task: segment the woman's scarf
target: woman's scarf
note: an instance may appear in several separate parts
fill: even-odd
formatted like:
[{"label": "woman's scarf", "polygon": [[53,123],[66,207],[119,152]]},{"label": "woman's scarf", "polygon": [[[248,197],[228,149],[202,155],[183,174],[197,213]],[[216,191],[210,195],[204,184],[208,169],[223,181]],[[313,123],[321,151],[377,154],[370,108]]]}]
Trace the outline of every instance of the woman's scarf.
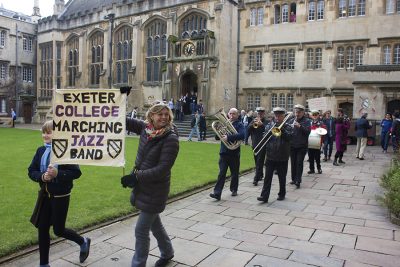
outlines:
[{"label": "woman's scarf", "polygon": [[155,138],[160,137],[164,135],[170,131],[171,131],[171,127],[169,126],[167,126],[163,128],[156,130],[155,130],[153,125],[150,123],[146,125],[146,127],[145,131],[147,136],[147,140],[149,141]]},{"label": "woman's scarf", "polygon": [[41,158],[40,166],[40,170],[41,172],[45,172],[47,169],[50,162],[50,161],[51,143],[47,144],[46,142],[45,145],[46,149]]}]

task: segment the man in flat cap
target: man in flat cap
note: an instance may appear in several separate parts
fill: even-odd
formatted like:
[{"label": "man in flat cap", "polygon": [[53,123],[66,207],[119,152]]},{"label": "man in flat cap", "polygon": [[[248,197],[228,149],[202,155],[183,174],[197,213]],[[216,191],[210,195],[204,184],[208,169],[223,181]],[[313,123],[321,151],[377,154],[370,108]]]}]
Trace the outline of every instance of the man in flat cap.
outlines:
[{"label": "man in flat cap", "polygon": [[321,162],[320,157],[321,159],[321,148],[322,140],[324,136],[317,134],[316,130],[319,128],[323,128],[326,129],[325,125],[320,118],[319,115],[320,114],[318,110],[312,110],[311,113],[312,122],[311,123],[311,132],[315,134],[313,136],[309,138],[310,142],[308,149],[309,165],[309,169],[308,174],[314,174],[315,172],[315,165],[316,163],[318,173],[320,174],[322,173]]},{"label": "man in flat cap", "polygon": [[277,170],[279,181],[279,191],[277,200],[284,200],[286,192],[286,178],[288,166],[288,162],[290,153],[290,141],[292,137],[293,129],[290,125],[286,123],[282,127],[281,125],[285,117],[286,109],[279,107],[273,108],[274,120],[266,125],[265,132],[269,132],[272,128],[281,126],[281,135],[279,136],[272,135],[265,147],[266,152],[265,171],[265,177],[263,186],[260,197],[256,199],[265,203],[268,202],[274,170]]},{"label": "man in flat cap", "polygon": [[293,137],[291,143],[291,150],[290,154],[291,162],[291,173],[292,179],[291,184],[296,185],[296,188],[300,188],[300,185],[302,181],[303,165],[305,156],[307,152],[308,146],[308,137],[310,133],[311,129],[310,120],[304,116],[305,112],[305,106],[298,104],[294,106],[294,111],[295,117],[293,123]]},{"label": "man in flat cap", "polygon": [[[248,134],[251,138],[252,142],[252,148],[254,149],[260,141],[264,134],[265,127],[269,121],[265,117],[265,109],[262,107],[256,107],[257,117],[248,125],[247,130]],[[256,186],[258,185],[258,182],[262,180],[264,176],[263,171],[264,164],[266,152],[265,148],[256,155],[254,155],[256,170],[255,175],[252,183]]]}]

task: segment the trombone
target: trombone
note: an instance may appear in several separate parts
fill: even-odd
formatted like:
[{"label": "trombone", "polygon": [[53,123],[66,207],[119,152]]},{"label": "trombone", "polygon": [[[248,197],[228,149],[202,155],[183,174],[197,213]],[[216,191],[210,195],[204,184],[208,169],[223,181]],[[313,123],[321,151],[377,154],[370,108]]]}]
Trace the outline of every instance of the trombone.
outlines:
[{"label": "trombone", "polygon": [[290,113],[287,113],[284,119],[281,124],[277,127],[276,126],[276,122],[274,123],[269,131],[263,135],[263,137],[253,150],[254,155],[257,156],[267,143],[268,143],[272,136],[279,137],[282,135],[282,131],[281,129],[285,124],[288,120],[290,118],[292,118],[292,112],[288,112]]}]

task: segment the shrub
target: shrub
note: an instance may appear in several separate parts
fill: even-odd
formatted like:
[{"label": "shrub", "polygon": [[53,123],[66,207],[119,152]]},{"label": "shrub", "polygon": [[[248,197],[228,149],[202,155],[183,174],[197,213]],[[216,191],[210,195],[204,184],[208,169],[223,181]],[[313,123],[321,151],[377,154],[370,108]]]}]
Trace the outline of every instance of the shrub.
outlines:
[{"label": "shrub", "polygon": [[389,210],[395,217],[400,218],[400,162],[395,161],[392,167],[381,179],[381,185],[386,191],[384,195],[380,200],[387,206]]}]

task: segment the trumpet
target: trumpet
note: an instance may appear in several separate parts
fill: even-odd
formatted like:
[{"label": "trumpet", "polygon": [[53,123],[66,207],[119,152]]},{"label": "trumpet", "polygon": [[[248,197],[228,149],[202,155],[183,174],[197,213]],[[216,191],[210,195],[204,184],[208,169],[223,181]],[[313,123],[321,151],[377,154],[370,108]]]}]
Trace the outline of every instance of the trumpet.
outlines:
[{"label": "trumpet", "polygon": [[259,123],[261,122],[260,117],[256,117],[253,122],[252,125],[253,128],[256,129],[259,127]]},{"label": "trumpet", "polygon": [[[268,143],[272,136],[279,137],[282,135],[282,128],[286,123],[289,119],[293,117],[292,114],[294,113],[290,112],[285,116],[285,117],[281,124],[277,127],[276,126],[276,122],[274,123],[269,131],[263,135],[263,137],[253,150],[253,153],[257,156],[267,143]],[[292,125],[293,124],[289,125],[292,126]]]}]

